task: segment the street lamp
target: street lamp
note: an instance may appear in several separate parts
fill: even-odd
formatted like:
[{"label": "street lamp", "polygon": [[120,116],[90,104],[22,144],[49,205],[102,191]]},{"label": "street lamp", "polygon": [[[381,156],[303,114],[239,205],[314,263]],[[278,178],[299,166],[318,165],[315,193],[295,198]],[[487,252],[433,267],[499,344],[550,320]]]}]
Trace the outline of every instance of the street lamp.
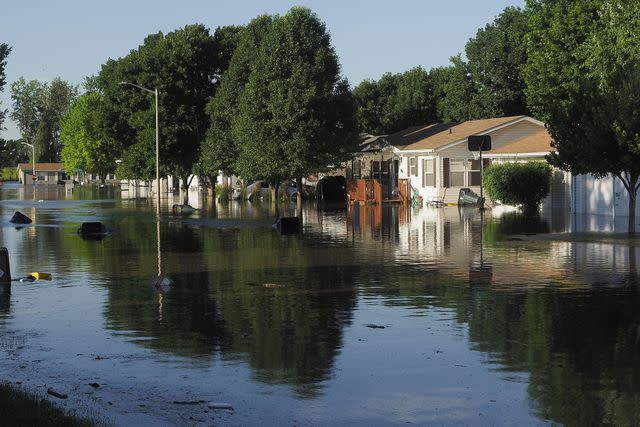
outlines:
[{"label": "street lamp", "polygon": [[21,141],[21,143],[31,148],[32,150],[32,159],[33,163],[32,178],[35,189],[37,175],[36,177],[35,158],[35,146],[32,144],[26,143],[28,142]]},{"label": "street lamp", "polygon": [[123,85],[129,85],[144,91],[151,93],[155,95],[155,116],[156,138],[156,171],[157,193],[157,211],[158,217],[160,214],[160,188],[159,165],[159,128],[158,105],[158,89],[152,90],[138,85],[133,83],[123,81],[118,84]]}]

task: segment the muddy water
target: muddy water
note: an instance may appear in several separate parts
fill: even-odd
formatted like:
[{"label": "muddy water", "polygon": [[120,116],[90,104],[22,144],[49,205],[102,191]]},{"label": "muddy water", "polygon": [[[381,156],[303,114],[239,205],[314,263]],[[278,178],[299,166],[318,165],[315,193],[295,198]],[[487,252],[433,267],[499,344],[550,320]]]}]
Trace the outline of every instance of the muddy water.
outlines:
[{"label": "muddy water", "polygon": [[[0,294],[0,378],[44,395],[49,387],[70,396],[65,400],[49,397],[63,406],[117,425],[390,425],[411,423],[420,425],[635,424],[640,417],[640,325],[636,241],[619,236],[539,239],[549,233],[609,228],[607,218],[578,218],[552,213],[529,219],[514,213],[479,212],[454,208],[408,210],[397,207],[351,211],[303,206],[304,232],[299,236],[281,236],[270,229],[275,213],[268,205],[238,204],[207,206],[187,217],[172,216],[164,205],[159,222],[148,199],[125,199],[117,191],[86,189],[67,196],[59,189],[33,194],[5,186],[0,203],[1,244],[9,249],[14,278],[36,271],[51,272],[54,280],[15,284]],[[83,221],[102,221],[113,231],[103,239],[84,240],[75,232]],[[33,225],[17,228],[7,222],[17,209],[34,219]],[[172,282],[167,293],[153,287],[159,274]],[[234,410],[208,407],[212,402],[231,405]],[[292,214],[295,206],[281,208]]]}]

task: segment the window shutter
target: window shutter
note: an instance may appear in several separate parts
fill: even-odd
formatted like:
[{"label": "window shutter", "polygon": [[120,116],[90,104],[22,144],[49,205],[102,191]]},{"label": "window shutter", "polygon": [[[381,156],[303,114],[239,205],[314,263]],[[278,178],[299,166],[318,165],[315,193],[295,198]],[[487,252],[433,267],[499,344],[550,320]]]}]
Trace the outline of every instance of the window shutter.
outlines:
[{"label": "window shutter", "polygon": [[426,159],[423,159],[422,162],[422,187],[426,187],[425,175],[426,171]]},{"label": "window shutter", "polygon": [[450,163],[449,165],[450,159],[448,158],[444,158],[442,159],[443,163],[443,187],[447,188],[450,186],[449,183],[449,179]]},{"label": "window shutter", "polygon": [[491,163],[491,159],[488,159],[484,158],[483,161],[483,168],[486,169]]}]

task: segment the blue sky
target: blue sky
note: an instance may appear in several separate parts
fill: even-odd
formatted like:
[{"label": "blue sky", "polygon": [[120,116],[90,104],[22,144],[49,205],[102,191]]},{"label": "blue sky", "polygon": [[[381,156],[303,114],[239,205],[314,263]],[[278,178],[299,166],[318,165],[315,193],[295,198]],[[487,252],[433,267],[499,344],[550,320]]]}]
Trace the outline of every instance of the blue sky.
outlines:
[{"label": "blue sky", "polygon": [[[213,30],[218,26],[244,24],[260,13],[283,14],[293,5],[307,5],[325,22],[332,36],[332,42],[340,58],[343,73],[354,86],[366,78],[378,79],[385,72],[401,72],[416,66],[428,68],[447,64],[451,56],[463,51],[466,42],[478,29],[490,22],[508,5],[524,7],[524,0],[315,0],[184,0],[180,2],[165,0],[111,0],[107,1],[75,0],[32,0],[6,2],[0,15],[0,42],[6,42],[13,48],[7,63],[7,85],[0,96],[1,108],[12,109],[8,85],[19,77],[49,81],[58,76],[77,85],[88,75],[96,74],[107,59],[120,57],[140,45],[146,35],[159,31],[168,32],[190,23],[201,23]],[[6,138],[16,138],[20,135],[14,124],[9,121],[0,136]]]}]

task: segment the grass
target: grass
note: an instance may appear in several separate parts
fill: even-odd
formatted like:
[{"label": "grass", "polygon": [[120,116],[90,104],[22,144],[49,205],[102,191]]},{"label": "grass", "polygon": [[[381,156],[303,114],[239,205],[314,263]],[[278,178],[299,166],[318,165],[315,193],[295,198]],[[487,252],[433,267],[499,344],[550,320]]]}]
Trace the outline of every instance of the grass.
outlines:
[{"label": "grass", "polygon": [[71,427],[82,426],[97,426],[95,422],[70,415],[47,400],[43,398],[33,395],[7,384],[0,383],[0,424],[8,426],[67,426]]}]

